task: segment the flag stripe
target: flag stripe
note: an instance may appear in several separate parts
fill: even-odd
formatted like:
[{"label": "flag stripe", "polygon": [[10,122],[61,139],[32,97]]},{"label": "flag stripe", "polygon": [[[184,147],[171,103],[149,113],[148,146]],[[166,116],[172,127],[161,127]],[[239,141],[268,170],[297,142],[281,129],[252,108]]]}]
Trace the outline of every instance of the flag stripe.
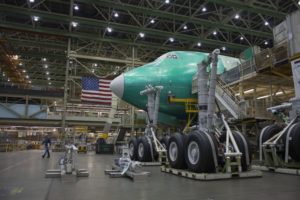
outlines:
[{"label": "flag stripe", "polygon": [[82,77],[82,88],[81,99],[83,102],[90,103],[94,103],[101,104],[110,105],[112,100],[112,94],[110,88],[110,84],[111,80],[101,79],[96,78],[98,77]]}]

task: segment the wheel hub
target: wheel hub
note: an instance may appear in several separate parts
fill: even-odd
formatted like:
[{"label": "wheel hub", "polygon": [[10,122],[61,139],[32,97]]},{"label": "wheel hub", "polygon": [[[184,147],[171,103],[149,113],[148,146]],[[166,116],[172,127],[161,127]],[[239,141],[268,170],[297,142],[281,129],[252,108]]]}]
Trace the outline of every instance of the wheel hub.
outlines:
[{"label": "wheel hub", "polygon": [[176,143],[175,142],[171,142],[169,146],[169,156],[172,161],[175,161],[177,159],[178,153],[178,147]]},{"label": "wheel hub", "polygon": [[200,152],[198,144],[194,141],[191,141],[188,146],[188,158],[190,163],[194,165],[198,163],[200,156]]},{"label": "wheel hub", "polygon": [[144,154],[144,146],[141,142],[138,147],[138,153],[140,158],[142,158]]}]

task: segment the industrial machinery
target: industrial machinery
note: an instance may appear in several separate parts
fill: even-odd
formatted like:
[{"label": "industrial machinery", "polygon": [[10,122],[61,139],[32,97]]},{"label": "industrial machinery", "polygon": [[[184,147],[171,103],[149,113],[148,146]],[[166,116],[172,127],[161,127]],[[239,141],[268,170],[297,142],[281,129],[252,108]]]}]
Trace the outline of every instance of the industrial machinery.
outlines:
[{"label": "industrial machinery", "polygon": [[[184,174],[188,177],[197,177],[187,172],[202,173],[199,179],[215,179],[230,178],[235,175],[241,177],[250,177],[261,176],[260,172],[248,171],[251,160],[247,139],[238,131],[232,131],[225,118],[221,113],[215,116],[215,98],[218,66],[224,67],[223,63],[218,61],[219,50],[215,50],[212,54],[201,54],[198,64],[197,82],[198,88],[198,103],[197,107],[198,113],[198,125],[191,128],[188,134],[177,132],[172,134],[167,142],[167,153],[169,165],[162,167],[162,171],[178,174]],[[145,99],[141,98],[136,98],[133,102],[128,96],[128,90],[132,91],[146,82],[147,88],[140,94],[148,94],[148,101],[147,105],[149,122],[145,132],[145,137],[140,137],[136,143],[132,139],[129,145],[131,156],[136,156],[141,160],[147,161],[154,158],[154,154],[153,150],[164,150],[163,145],[159,143],[155,136],[153,129],[157,123],[157,118],[164,117],[163,113],[179,117],[186,116],[183,107],[179,105],[165,104],[169,97],[190,98],[196,98],[191,94],[191,90],[192,81],[192,77],[196,72],[192,65],[187,66],[181,61],[187,58],[174,55],[172,51],[171,53],[159,58],[154,62],[128,72],[118,77],[112,82],[111,87],[112,91],[118,96],[140,108],[146,108],[139,103],[145,103]],[[157,70],[152,78],[150,69]],[[207,175],[203,176],[204,173],[215,173],[211,176]],[[165,62],[164,59],[170,59],[173,61]],[[179,171],[177,170],[188,169],[189,171]],[[190,55],[180,53],[180,56]],[[223,125],[218,127],[218,122]],[[135,81],[131,80],[134,76]],[[159,97],[162,102],[160,104]]]},{"label": "industrial machinery", "polygon": [[[260,161],[263,166],[255,166],[255,168],[265,170],[269,170],[282,173],[288,173],[293,174],[300,175],[300,84],[300,59],[295,59],[297,60],[292,61],[292,70],[294,82],[295,92],[295,98],[292,98],[289,103],[285,103],[281,105],[268,108],[267,110],[271,112],[275,115],[279,117],[281,121],[263,128],[260,135],[258,140],[259,144],[259,155]],[[286,116],[285,111],[290,108],[289,116]]]},{"label": "industrial machinery", "polygon": [[133,161],[130,159],[129,152],[128,148],[123,148],[122,151],[122,157],[115,159],[115,162],[112,168],[113,169],[107,169],[105,170],[105,174],[107,174],[112,178],[126,177],[130,178],[135,181],[136,180],[143,180],[147,177],[150,176],[150,172],[141,171],[142,166],[140,162],[136,161]]},{"label": "industrial machinery", "polygon": [[66,144],[65,147],[65,152],[64,154],[59,160],[60,169],[50,169],[46,171],[45,177],[48,178],[59,178],[64,177],[67,175],[75,175],[78,177],[88,177],[89,175],[88,171],[85,169],[76,169],[75,163],[76,161],[76,156],[77,150],[78,150],[76,146],[72,144]]}]

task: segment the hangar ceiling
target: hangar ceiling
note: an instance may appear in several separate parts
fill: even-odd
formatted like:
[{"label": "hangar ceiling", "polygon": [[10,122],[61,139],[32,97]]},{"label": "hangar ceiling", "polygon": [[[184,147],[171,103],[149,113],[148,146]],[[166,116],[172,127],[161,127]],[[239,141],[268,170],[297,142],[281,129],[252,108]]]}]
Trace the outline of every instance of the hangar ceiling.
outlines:
[{"label": "hangar ceiling", "polygon": [[95,73],[96,75],[113,77],[122,71],[125,67],[136,66],[153,60],[165,52],[175,50],[210,51],[215,48],[223,48],[223,54],[238,56],[242,51],[250,46],[258,45],[263,48],[272,47],[272,28],[284,20],[288,13],[300,8],[297,0],[168,0],[73,0],[0,0],[0,39],[1,83],[21,83],[34,86],[62,88],[65,81],[68,41],[71,37],[70,52],[76,59],[70,63],[70,76],[79,77],[85,74]]}]

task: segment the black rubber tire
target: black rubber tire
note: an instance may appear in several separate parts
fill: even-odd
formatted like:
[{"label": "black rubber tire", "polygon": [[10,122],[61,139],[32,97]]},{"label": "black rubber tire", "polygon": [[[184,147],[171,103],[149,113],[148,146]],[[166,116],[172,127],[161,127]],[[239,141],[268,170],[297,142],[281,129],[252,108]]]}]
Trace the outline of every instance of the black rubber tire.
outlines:
[{"label": "black rubber tire", "polygon": [[169,140],[170,138],[170,136],[164,136],[160,141],[160,142],[167,150]]},{"label": "black rubber tire", "polygon": [[[150,145],[146,137],[144,136],[140,137],[139,137],[137,141],[137,157],[140,162],[147,162],[152,161],[152,159]],[[143,153],[140,154],[139,150],[140,146],[141,145],[142,145],[144,149]]]},{"label": "black rubber tire", "polygon": [[[194,172],[201,173],[210,173],[215,172],[215,167],[213,155],[213,151],[208,137],[211,137],[212,140],[214,136],[208,135],[207,136],[204,132],[198,131],[194,131],[190,133],[189,132],[185,153],[185,157],[188,168],[190,170]],[[193,143],[190,142],[195,142],[197,145],[200,153],[199,154],[199,158],[197,162],[196,163],[192,163],[189,158],[189,154],[188,149],[189,149],[189,145]],[[212,144],[215,146],[212,148],[216,148],[215,144]]]},{"label": "black rubber tire", "polygon": [[[269,125],[265,130],[262,137],[262,143],[263,143],[274,136],[276,134],[282,130],[282,128],[275,124],[271,124],[273,125]],[[257,142],[258,148],[259,146],[259,141],[260,135],[261,133],[258,135]]]},{"label": "black rubber tire", "polygon": [[[247,171],[249,168],[251,164],[252,158],[252,154],[249,141],[248,140],[244,135],[240,133],[240,134],[235,131],[233,131],[233,136],[236,142],[239,149],[243,155],[242,154],[241,161],[242,171]],[[226,142],[226,133],[220,136],[219,141],[222,143]],[[249,166],[247,163],[246,158],[246,148],[248,149],[249,162]],[[246,143],[246,147],[244,144],[243,139],[244,138]],[[242,138],[240,137],[244,137]]]},{"label": "black rubber tire", "polygon": [[289,154],[291,157],[292,158],[297,161],[300,161],[300,123],[297,123],[292,129],[290,134],[290,138],[291,138],[289,142]]},{"label": "black rubber tire", "polygon": [[[184,134],[180,133],[177,132],[177,133],[172,134],[170,138],[169,139],[167,147],[167,154],[169,163],[172,168],[180,169],[184,169],[186,167],[185,158],[184,160],[185,149],[186,137]],[[175,159],[171,159],[170,153],[170,149],[171,145],[176,145],[177,149],[177,155]]]},{"label": "black rubber tire", "polygon": [[[135,137],[131,137],[128,144],[129,150],[129,155],[131,160],[137,160],[138,158],[137,154],[138,154],[137,138]],[[133,150],[131,153],[131,147],[130,149],[131,144],[133,146]]]}]

